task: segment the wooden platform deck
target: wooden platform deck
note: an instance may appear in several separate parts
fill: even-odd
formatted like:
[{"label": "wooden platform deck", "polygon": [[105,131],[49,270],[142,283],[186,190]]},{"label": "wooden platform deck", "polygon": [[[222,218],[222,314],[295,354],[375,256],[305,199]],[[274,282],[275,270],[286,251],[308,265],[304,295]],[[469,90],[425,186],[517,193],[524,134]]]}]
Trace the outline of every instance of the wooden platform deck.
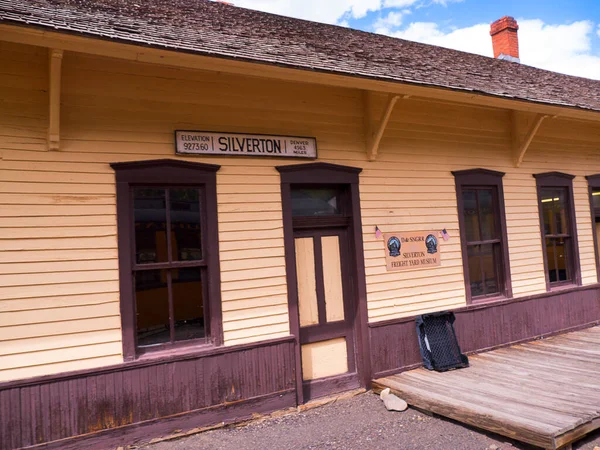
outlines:
[{"label": "wooden platform deck", "polygon": [[378,393],[386,386],[412,406],[480,428],[547,449],[568,448],[571,443],[600,427],[600,326],[540,340],[470,356],[470,367],[442,373],[420,369],[413,370],[373,381],[373,390]]}]

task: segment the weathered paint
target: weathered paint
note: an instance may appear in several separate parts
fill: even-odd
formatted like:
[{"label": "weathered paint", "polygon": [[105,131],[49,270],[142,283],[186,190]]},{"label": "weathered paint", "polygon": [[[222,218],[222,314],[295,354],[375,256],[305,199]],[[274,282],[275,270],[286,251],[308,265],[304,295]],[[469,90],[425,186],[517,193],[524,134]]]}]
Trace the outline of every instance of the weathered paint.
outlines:
[{"label": "weathered paint", "polygon": [[[273,404],[270,410],[295,405],[295,369],[293,340],[283,338],[275,342],[226,348],[200,356],[189,355],[153,361],[142,361],[99,370],[55,376],[36,380],[9,383],[0,387],[0,449],[13,449],[121,427],[115,434],[97,434],[92,448],[112,448],[123,443],[129,444],[140,439],[147,443],[152,436],[171,433],[178,429],[199,428],[222,421],[222,412],[218,405],[230,405],[227,421],[245,416],[236,409],[248,403],[253,405],[252,411],[269,411],[269,398],[284,398],[285,402]],[[56,449],[81,448],[81,440],[57,442]],[[138,431],[140,423],[155,426],[141,435]],[[112,440],[113,447],[106,440],[112,436],[121,436],[120,442]],[[155,421],[162,418],[166,420],[161,424]],[[185,420],[188,416],[195,420]]]},{"label": "weathered paint", "polygon": [[[0,150],[2,154],[0,205],[3,250],[0,254],[0,337],[2,341],[0,381],[120,363],[121,359],[114,175],[109,162],[174,157],[173,130],[190,129],[315,136],[319,146],[319,160],[361,167],[360,187],[369,317],[374,322],[410,316],[418,313],[464,306],[465,302],[454,180],[450,171],[476,167],[505,171],[504,187],[513,291],[516,297],[545,292],[545,287],[534,173],[558,169],[576,175],[574,189],[583,285],[597,282],[587,187],[584,175],[598,172],[599,125],[560,118],[544,121],[520,168],[512,167],[510,112],[503,110],[409,97],[396,106],[382,140],[376,162],[367,161],[363,128],[364,104],[361,90],[331,87],[165,67],[65,52],[62,70],[61,151],[46,152],[48,64],[46,49],[2,42],[0,46],[0,96]],[[218,174],[218,192],[224,339],[226,346],[284,336],[289,334],[279,176],[273,166],[288,162],[271,158],[189,158],[223,165]],[[382,242],[373,236],[376,224],[384,232],[447,228],[452,238],[443,244],[441,267],[415,272],[386,272]],[[383,110],[386,96],[375,96],[375,109]],[[520,115],[522,134],[528,129],[527,117]]]},{"label": "weathered paint", "polygon": [[[547,293],[526,297],[508,302],[470,306],[456,310],[455,330],[462,352],[473,352],[486,350],[512,343],[522,342],[561,331],[594,325],[600,323],[600,287],[584,287],[570,292]],[[422,365],[414,319],[405,318],[370,324],[371,350],[373,378],[381,377],[417,366]]]}]

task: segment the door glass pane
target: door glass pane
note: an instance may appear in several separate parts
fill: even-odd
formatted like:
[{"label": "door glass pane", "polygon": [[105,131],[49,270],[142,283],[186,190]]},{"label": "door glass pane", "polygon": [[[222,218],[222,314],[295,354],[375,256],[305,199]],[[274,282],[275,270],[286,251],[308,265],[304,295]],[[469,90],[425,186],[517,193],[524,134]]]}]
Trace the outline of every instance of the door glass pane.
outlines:
[{"label": "door glass pane", "polygon": [[488,240],[496,238],[494,216],[493,193],[491,189],[478,189],[479,203],[479,215],[481,223],[481,229],[482,235],[481,240]]},{"label": "door glass pane", "polygon": [[172,269],[172,286],[173,302],[175,321],[175,340],[177,341],[201,338],[205,337],[204,311],[203,308],[203,288],[201,278],[201,268]]},{"label": "door glass pane", "polygon": [[169,190],[170,200],[170,214],[172,242],[172,260],[177,261],[198,260],[202,260],[201,235],[201,224],[200,207],[199,190],[191,188],[173,188]]},{"label": "door glass pane", "polygon": [[464,190],[462,194],[463,204],[463,210],[465,229],[465,234],[467,242],[480,241],[479,218],[477,208],[477,193],[473,190]]},{"label": "door glass pane", "polygon": [[145,346],[163,343],[170,341],[170,329],[168,295],[167,280],[167,270],[149,270],[135,272],[135,285],[137,332],[138,346]]},{"label": "door glass pane", "polygon": [[340,193],[338,188],[311,188],[292,186],[291,194],[292,202],[292,216],[318,216],[341,215],[340,204]]},{"label": "door glass pane", "polygon": [[133,189],[134,203],[135,240],[136,256],[136,263],[140,264],[162,262],[168,261],[166,234],[166,197],[164,189],[150,188],[137,188]]}]

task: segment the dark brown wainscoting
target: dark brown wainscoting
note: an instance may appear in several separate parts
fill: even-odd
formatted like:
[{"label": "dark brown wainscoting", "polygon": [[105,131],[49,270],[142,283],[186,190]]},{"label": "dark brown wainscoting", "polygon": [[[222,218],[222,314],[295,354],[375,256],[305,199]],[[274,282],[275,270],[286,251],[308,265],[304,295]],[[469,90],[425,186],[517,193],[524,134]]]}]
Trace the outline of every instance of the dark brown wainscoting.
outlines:
[{"label": "dark brown wainscoting", "polygon": [[85,446],[87,450],[147,441],[156,436],[167,435],[177,430],[187,430],[223,422],[233,422],[249,417],[255,412],[264,413],[296,405],[294,343],[292,337],[258,343],[213,349],[193,356],[183,355],[151,361],[138,361],[96,370],[88,370],[0,384],[0,448],[4,450],[23,447],[73,449]]},{"label": "dark brown wainscoting", "polygon": [[[600,285],[593,285],[486,304],[477,304],[455,310],[456,317],[455,328],[462,351],[469,353],[487,350],[565,331],[594,325],[600,323]],[[416,335],[414,317],[400,319],[370,324],[373,378],[383,377],[423,365]]]}]

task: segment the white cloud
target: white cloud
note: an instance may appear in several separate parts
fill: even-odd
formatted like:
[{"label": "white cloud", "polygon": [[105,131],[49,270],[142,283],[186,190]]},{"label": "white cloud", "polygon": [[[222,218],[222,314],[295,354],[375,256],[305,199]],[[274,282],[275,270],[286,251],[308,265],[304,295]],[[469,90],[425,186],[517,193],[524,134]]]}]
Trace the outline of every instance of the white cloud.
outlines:
[{"label": "white cloud", "polygon": [[363,18],[367,13],[379,11],[386,8],[406,8],[414,6],[419,7],[437,4],[445,6],[449,3],[460,2],[465,0],[234,0],[234,4],[238,6],[293,17],[332,24],[337,23],[351,17],[356,19]]},{"label": "white cloud", "polygon": [[392,28],[397,28],[402,24],[404,12],[390,11],[385,17],[381,17],[376,20],[373,26],[376,33],[383,34],[387,34],[386,32]]},{"label": "white cloud", "polygon": [[[588,21],[580,21],[565,25],[549,25],[538,19],[530,20],[520,19],[519,24],[519,40],[521,63],[553,71],[596,79],[600,79],[600,55],[591,54],[591,41],[594,31],[594,24]],[[378,30],[391,36],[446,47],[487,56],[493,56],[491,40],[489,33],[489,24],[479,24],[464,28],[455,29],[448,32],[440,30],[439,25],[432,22],[416,22],[410,24],[406,29],[400,30],[390,27]]]},{"label": "white cloud", "polygon": [[377,11],[381,9],[383,0],[271,0],[234,0],[236,6],[269,12],[282,15],[333,24],[341,20],[343,16],[348,15],[353,18],[361,18],[371,11]]},{"label": "white cloud", "polygon": [[598,26],[597,33],[598,37],[600,37],[600,23]]}]

